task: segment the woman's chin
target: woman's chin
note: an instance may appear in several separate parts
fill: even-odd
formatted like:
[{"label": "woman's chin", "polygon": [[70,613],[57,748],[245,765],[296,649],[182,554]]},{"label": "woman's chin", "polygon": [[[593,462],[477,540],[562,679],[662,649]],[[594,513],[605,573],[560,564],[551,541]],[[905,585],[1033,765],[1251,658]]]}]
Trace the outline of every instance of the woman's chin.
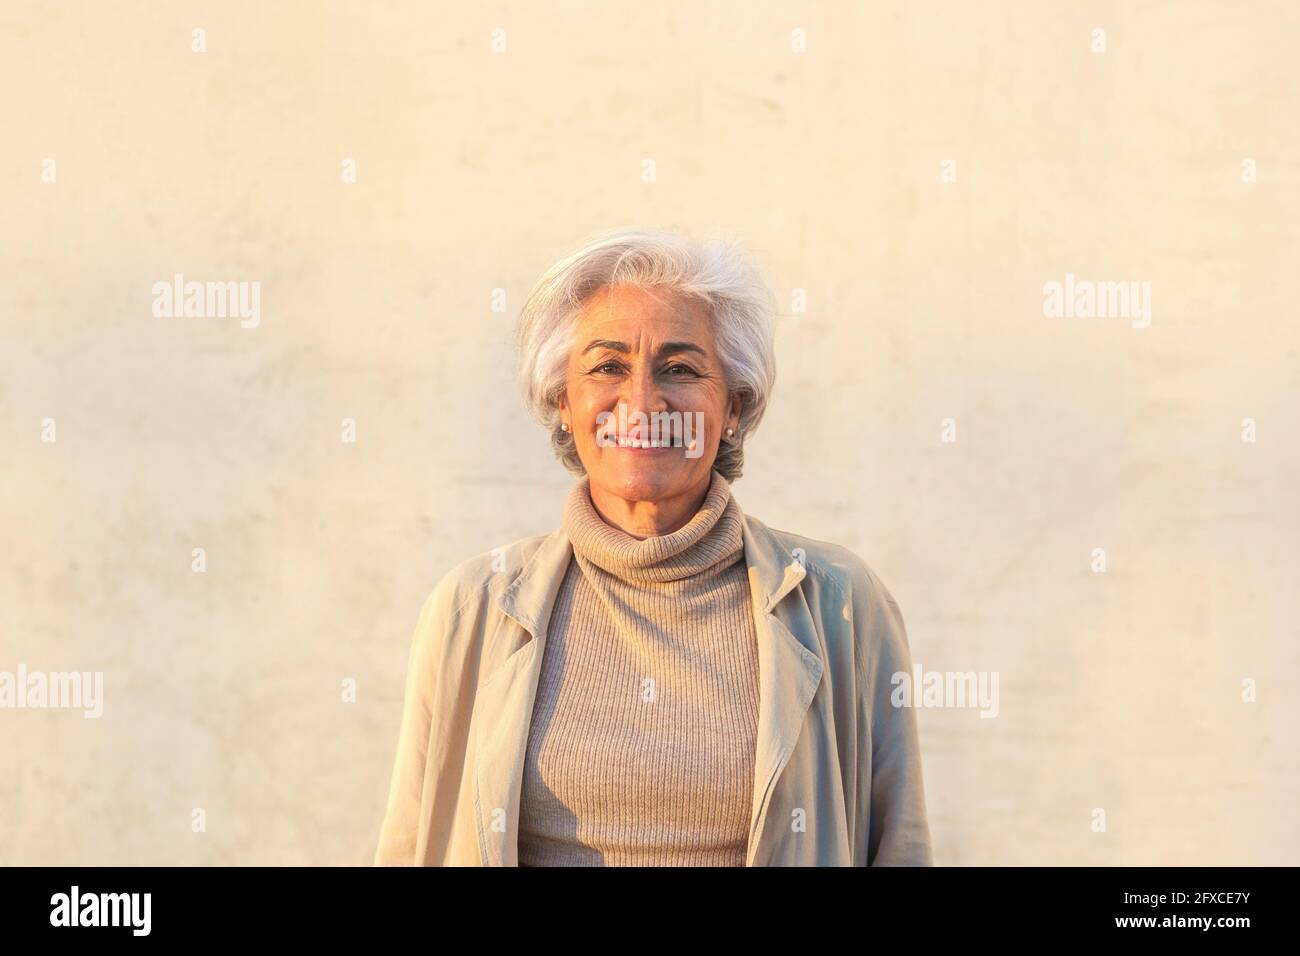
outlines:
[{"label": "woman's chin", "polygon": [[628,463],[617,469],[615,474],[609,476],[612,480],[605,485],[622,499],[630,501],[656,501],[676,496],[687,491],[691,483],[690,469],[684,468],[681,462],[665,462]]}]

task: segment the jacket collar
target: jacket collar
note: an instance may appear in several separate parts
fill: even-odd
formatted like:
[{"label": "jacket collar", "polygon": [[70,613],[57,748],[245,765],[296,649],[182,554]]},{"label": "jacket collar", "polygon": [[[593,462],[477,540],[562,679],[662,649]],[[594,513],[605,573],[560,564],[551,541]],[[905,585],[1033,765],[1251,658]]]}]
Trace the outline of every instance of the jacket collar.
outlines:
[{"label": "jacket collar", "polygon": [[546,537],[531,557],[525,563],[518,576],[501,593],[497,602],[499,609],[518,623],[531,637],[542,637],[545,624],[549,619],[555,599],[573,553],[572,546],[564,530],[560,528]]},{"label": "jacket collar", "polygon": [[[498,597],[498,607],[533,636],[537,636],[549,615],[572,554],[572,545],[561,527],[546,537],[516,578]],[[752,516],[742,514],[744,554],[750,577],[751,596],[765,614],[802,581],[806,574],[801,554],[787,550],[767,526]]]},{"label": "jacket collar", "polygon": [[800,553],[788,551],[769,528],[757,519],[745,515],[744,520],[744,541],[745,557],[751,580],[751,589],[756,601],[761,601],[763,612],[770,612],[778,602],[799,584],[807,574]]},{"label": "jacket collar", "polygon": [[[518,810],[525,750],[549,619],[572,555],[572,546],[562,527],[546,537],[498,599],[496,606],[524,632],[499,626],[488,639],[508,642],[500,664],[481,681],[478,702],[486,732],[477,742],[476,792],[481,854],[485,865],[517,865]],[[762,827],[773,786],[800,736],[805,715],[825,668],[818,652],[817,628],[805,601],[783,601],[807,574],[800,554],[790,551],[763,522],[744,514],[742,538],[750,585],[758,647],[760,695],[747,865],[762,865]],[[504,809],[504,830],[499,813]]]}]

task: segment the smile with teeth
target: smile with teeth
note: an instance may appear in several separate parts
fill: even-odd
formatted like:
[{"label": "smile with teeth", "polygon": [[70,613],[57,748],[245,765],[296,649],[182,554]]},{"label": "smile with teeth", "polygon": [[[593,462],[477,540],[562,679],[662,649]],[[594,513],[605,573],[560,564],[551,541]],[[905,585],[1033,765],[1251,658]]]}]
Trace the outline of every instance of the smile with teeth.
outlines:
[{"label": "smile with teeth", "polygon": [[630,437],[618,436],[616,440],[617,447],[624,448],[667,448],[674,447],[674,443],[666,439],[639,439]]}]

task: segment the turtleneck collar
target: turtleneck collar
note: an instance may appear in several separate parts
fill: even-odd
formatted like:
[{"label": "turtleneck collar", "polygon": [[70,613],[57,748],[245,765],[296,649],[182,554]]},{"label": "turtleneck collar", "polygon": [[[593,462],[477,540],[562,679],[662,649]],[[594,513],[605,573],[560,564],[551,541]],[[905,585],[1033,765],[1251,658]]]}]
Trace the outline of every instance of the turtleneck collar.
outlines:
[{"label": "turtleneck collar", "polygon": [[639,539],[605,522],[591,501],[589,476],[583,476],[571,489],[565,509],[564,526],[579,561],[592,564],[611,574],[628,581],[661,583],[692,578],[709,577],[731,566],[743,553],[742,514],[726,479],[715,470],[707,493],[700,508],[683,527],[669,534]]}]

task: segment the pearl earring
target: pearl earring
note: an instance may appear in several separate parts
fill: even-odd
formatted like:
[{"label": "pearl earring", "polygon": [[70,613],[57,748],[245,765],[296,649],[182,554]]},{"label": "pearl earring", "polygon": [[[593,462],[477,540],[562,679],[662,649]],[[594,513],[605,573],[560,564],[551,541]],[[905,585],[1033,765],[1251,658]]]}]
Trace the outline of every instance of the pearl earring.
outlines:
[{"label": "pearl earring", "polygon": [[561,427],[562,431],[567,432],[569,431],[569,427],[567,423],[562,422]]},{"label": "pearl earring", "polygon": [[728,438],[732,438],[734,434],[734,429],[730,428],[725,430]]}]

